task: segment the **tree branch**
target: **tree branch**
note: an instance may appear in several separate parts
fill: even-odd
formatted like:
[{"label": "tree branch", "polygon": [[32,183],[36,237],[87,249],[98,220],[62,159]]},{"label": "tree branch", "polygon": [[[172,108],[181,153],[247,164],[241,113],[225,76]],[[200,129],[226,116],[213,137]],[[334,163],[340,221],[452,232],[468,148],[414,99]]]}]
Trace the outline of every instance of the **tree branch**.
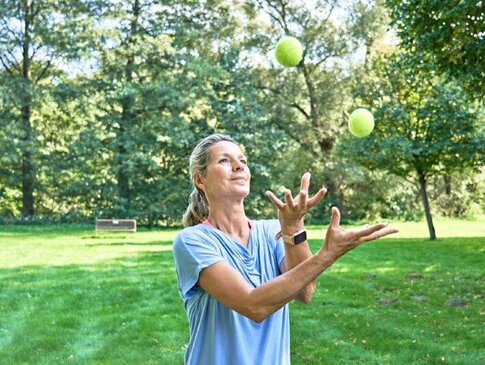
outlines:
[{"label": "tree branch", "polygon": [[274,119],[275,124],[279,126],[290,138],[299,144],[303,147],[305,151],[309,152],[314,158],[319,159],[320,157],[314,150],[310,143],[308,143],[303,141],[298,137],[301,137],[301,134],[296,134],[291,131],[287,123],[281,123],[280,124],[279,119]]},{"label": "tree branch", "polygon": [[4,18],[0,19],[2,22],[2,26],[4,30],[11,34],[12,38],[16,43],[17,45],[21,45],[22,43],[22,39],[21,37],[19,38],[17,33],[16,33],[11,29],[8,27],[8,24]]},{"label": "tree branch", "polygon": [[5,64],[5,63],[2,56],[0,56],[0,61],[4,67],[5,70],[12,76],[13,76],[13,72],[11,71],[9,66]]},{"label": "tree branch", "polygon": [[[319,24],[319,26],[315,28],[315,32],[312,33],[311,36],[307,37],[308,42],[309,44],[313,43],[314,40],[316,35],[320,32],[321,32],[321,24],[326,23],[333,12],[333,11],[335,7],[335,3],[333,3],[330,7],[329,13],[327,15]],[[309,22],[312,18],[310,15],[307,22],[305,22],[304,29],[306,29]]]},{"label": "tree branch", "polygon": [[40,46],[38,47],[32,47],[32,53],[30,57],[29,56],[29,61],[32,61],[37,53],[37,51],[42,47]]},{"label": "tree branch", "polygon": [[[302,113],[307,120],[310,120],[311,118],[310,116],[298,103],[294,102],[292,103],[287,103],[287,105],[296,109]],[[257,89],[262,90],[267,90],[273,93],[278,95],[282,95],[281,91],[277,89],[274,89],[267,87],[253,86]]]},{"label": "tree branch", "polygon": [[34,5],[34,0],[31,6],[32,6],[33,9],[35,5],[36,6],[35,11],[32,12],[32,18],[34,18],[39,14],[41,7],[40,2],[35,2],[35,3]]},{"label": "tree branch", "polygon": [[327,55],[322,59],[315,64],[315,66],[320,66],[320,64],[321,64],[330,58],[332,56],[329,54]]},{"label": "tree branch", "polygon": [[35,86],[43,77],[47,71],[51,64],[51,58],[47,63],[47,64],[43,69],[39,76],[36,79],[34,83]]},{"label": "tree branch", "polygon": [[[16,68],[19,73],[21,72],[21,69],[18,63],[18,62],[12,62],[9,58],[5,56],[5,59],[15,68]],[[12,54],[10,50],[5,51],[12,57],[14,61],[16,61],[16,59],[14,55]]]},{"label": "tree branch", "polygon": [[284,28],[286,32],[289,32],[289,28],[286,21],[286,13],[285,6],[287,5],[283,0],[279,0],[279,2],[281,6],[281,11],[278,10],[276,6],[274,6],[274,9],[280,14],[282,22],[284,23],[285,27],[286,28]]},{"label": "tree branch", "polygon": [[278,14],[281,15],[278,9],[270,4],[269,1],[266,1],[267,6],[268,4],[269,9],[266,9],[263,2],[264,1],[256,0],[257,4],[259,5],[260,9],[267,13],[272,19],[278,23],[285,32],[288,32],[288,26],[287,26],[285,21],[282,22],[280,18],[279,18],[271,12],[271,9],[275,9]]},{"label": "tree branch", "polygon": [[309,114],[299,105],[295,102],[291,104],[289,104],[289,105],[294,108],[301,112],[307,120],[311,120],[311,118]]},{"label": "tree branch", "polygon": [[298,65],[298,69],[300,69],[303,74],[307,88],[310,100],[310,117],[309,119],[313,127],[316,128],[318,127],[317,123],[318,115],[317,107],[315,101],[315,94],[313,84],[310,79],[308,71],[304,62],[303,61]]}]

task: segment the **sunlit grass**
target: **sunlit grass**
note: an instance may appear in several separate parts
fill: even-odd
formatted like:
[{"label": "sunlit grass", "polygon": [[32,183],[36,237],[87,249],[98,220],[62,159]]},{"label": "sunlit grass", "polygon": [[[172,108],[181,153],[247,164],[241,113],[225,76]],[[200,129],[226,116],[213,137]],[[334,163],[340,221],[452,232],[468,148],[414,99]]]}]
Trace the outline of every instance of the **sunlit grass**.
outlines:
[{"label": "sunlit grass", "polygon": [[[439,217],[434,217],[433,221],[435,228],[437,238],[444,237],[485,237],[485,215],[480,215],[470,219],[450,219]],[[399,233],[392,236],[395,238],[429,238],[429,231],[426,221],[412,222],[388,221],[389,225],[399,229]],[[311,226],[310,237],[312,239],[324,238],[326,226]],[[369,221],[361,224],[371,224],[380,223],[380,221]],[[344,227],[359,227],[359,225],[353,226],[344,225]]]},{"label": "sunlit grass", "polygon": [[104,232],[95,234],[92,226],[50,226],[44,227],[38,226],[14,227],[0,227],[0,239],[3,249],[0,258],[0,267],[14,267],[28,265],[57,265],[80,264],[92,264],[125,257],[129,257],[138,252],[153,252],[171,250],[171,244],[177,230],[169,230],[141,231],[137,233],[115,232]]},{"label": "sunlit grass", "polygon": [[[136,233],[104,233],[95,237],[92,226],[2,226],[0,233],[0,364],[181,364],[188,336],[188,323],[177,288],[171,245],[176,230],[141,231]],[[361,246],[341,259],[319,278],[317,292],[311,304],[291,303],[291,347],[293,364],[439,364],[480,364],[485,362],[484,329],[485,313],[483,284],[485,280],[485,227],[483,216],[475,220],[435,220],[438,241],[429,242],[426,223],[390,223],[400,229],[399,235]],[[324,233],[322,226],[310,231],[310,243],[314,252],[320,247]],[[456,307],[447,305],[453,299],[463,300],[465,305]]]}]

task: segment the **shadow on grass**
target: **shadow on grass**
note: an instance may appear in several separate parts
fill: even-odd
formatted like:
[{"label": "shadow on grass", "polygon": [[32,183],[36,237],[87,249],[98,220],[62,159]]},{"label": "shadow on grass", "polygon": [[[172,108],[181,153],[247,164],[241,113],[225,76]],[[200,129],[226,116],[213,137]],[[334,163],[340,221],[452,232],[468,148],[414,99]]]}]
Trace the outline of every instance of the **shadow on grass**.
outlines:
[{"label": "shadow on grass", "polygon": [[41,236],[56,237],[65,236],[66,232],[69,232],[71,234],[89,234],[92,230],[92,226],[86,225],[69,225],[61,224],[57,225],[49,224],[47,225],[6,225],[4,226],[0,225],[0,237],[18,237]]},{"label": "shadow on grass", "polygon": [[45,225],[0,225],[0,238],[41,237],[50,238],[63,237],[67,235],[80,236],[81,239],[105,239],[109,238],[120,239],[129,238],[132,234],[135,238],[137,234],[150,233],[156,233],[177,232],[178,230],[174,228],[165,228],[147,229],[143,227],[139,227],[136,233],[118,232],[101,232],[95,235],[94,225],[78,224],[80,225],[72,224],[47,224]]},{"label": "shadow on grass", "polygon": [[165,241],[156,240],[158,241],[144,242],[132,242],[128,241],[118,242],[96,243],[88,243],[83,246],[90,247],[113,246],[125,246],[129,245],[138,246],[168,246],[173,244],[173,241],[169,240]]},{"label": "shadow on grass", "polygon": [[184,345],[188,339],[188,323],[177,288],[176,278],[171,251],[136,254],[126,258],[93,265],[33,266],[0,270],[0,357],[4,363],[55,364],[71,363],[75,364],[98,363],[141,364],[178,364],[183,362]]}]

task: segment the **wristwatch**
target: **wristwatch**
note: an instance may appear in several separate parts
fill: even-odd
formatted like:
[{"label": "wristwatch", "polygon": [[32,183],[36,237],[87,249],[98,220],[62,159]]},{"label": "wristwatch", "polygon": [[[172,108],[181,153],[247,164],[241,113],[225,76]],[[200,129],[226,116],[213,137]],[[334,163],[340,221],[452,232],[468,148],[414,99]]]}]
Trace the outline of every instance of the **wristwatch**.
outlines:
[{"label": "wristwatch", "polygon": [[306,231],[307,230],[303,229],[290,236],[288,236],[282,235],[283,241],[288,244],[292,245],[296,245],[303,242],[307,240],[307,236]]}]

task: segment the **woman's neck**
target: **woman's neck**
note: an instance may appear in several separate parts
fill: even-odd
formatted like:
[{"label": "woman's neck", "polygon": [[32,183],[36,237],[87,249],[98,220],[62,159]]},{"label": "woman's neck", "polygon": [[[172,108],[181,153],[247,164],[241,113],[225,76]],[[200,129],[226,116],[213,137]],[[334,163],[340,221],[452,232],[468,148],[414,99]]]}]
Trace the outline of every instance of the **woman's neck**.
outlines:
[{"label": "woman's neck", "polygon": [[249,221],[244,210],[243,200],[239,201],[235,201],[230,204],[225,203],[223,204],[219,204],[212,202],[209,203],[209,215],[207,219],[210,223],[218,229],[231,236],[241,237],[247,235],[249,230],[248,221]]}]

